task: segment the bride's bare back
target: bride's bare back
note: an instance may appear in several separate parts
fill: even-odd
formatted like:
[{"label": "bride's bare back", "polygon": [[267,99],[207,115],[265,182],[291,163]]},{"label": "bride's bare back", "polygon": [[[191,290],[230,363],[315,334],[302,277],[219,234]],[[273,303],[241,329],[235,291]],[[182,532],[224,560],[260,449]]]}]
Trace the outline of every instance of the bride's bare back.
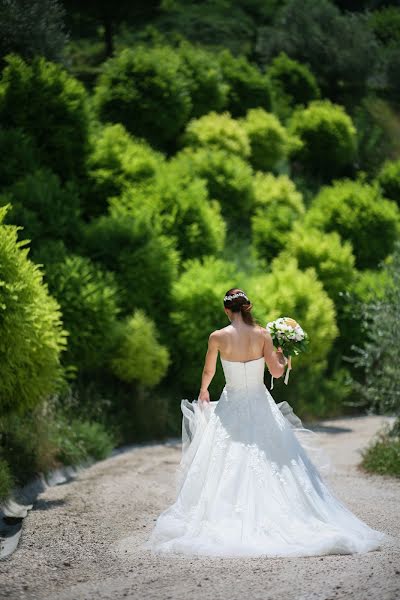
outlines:
[{"label": "bride's bare back", "polygon": [[264,353],[265,335],[262,327],[258,326],[250,326],[240,321],[239,323],[231,324],[226,327],[215,332],[218,342],[218,348],[221,358],[226,360],[233,361],[247,362],[262,357]]}]

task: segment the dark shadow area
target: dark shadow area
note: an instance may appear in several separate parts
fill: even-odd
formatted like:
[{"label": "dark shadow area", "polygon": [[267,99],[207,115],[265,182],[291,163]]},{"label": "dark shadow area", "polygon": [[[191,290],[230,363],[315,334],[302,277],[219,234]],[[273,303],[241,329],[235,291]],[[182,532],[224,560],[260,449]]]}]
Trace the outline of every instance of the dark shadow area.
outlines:
[{"label": "dark shadow area", "polygon": [[65,500],[60,499],[58,500],[50,500],[38,499],[34,504],[33,508],[36,510],[43,511],[50,510],[59,506],[61,506],[65,505]]}]

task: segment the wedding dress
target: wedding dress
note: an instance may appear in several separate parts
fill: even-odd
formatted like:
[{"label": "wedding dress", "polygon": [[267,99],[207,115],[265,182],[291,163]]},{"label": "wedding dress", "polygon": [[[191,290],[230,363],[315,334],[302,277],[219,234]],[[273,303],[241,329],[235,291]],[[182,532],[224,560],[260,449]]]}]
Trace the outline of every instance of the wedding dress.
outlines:
[{"label": "wedding dress", "polygon": [[[160,514],[145,546],[155,552],[168,552],[192,555],[225,556],[303,556],[365,552],[378,549],[381,542],[389,536],[368,526],[335,497],[305,447],[298,439],[297,433],[310,431],[304,427],[287,402],[276,404],[264,383],[265,360],[261,358],[245,362],[237,362],[221,359],[226,384],[218,401],[210,403],[182,400],[182,455],[177,474],[177,496],[175,502]],[[314,455],[320,459],[323,454],[318,452]]]}]

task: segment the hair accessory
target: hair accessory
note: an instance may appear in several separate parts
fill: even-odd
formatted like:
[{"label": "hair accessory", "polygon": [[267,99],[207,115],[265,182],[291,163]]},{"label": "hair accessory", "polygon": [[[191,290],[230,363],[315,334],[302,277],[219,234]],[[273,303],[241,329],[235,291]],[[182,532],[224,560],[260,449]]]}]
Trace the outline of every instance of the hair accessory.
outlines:
[{"label": "hair accessory", "polygon": [[224,302],[230,300],[240,297],[244,297],[247,301],[248,299],[248,298],[243,292],[239,292],[232,295],[228,295],[224,297]]}]

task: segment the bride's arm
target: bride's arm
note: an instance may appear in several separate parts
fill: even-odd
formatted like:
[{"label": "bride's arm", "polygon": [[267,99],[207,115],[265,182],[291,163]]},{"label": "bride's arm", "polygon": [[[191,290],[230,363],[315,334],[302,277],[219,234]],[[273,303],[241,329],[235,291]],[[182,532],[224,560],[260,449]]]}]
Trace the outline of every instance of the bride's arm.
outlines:
[{"label": "bride's arm", "polygon": [[218,341],[218,331],[215,331],[210,334],[208,341],[208,347],[205,359],[205,362],[202,375],[201,386],[199,395],[198,399],[200,400],[209,402],[210,398],[208,390],[208,387],[215,374],[216,368],[216,364],[218,353],[219,348]]},{"label": "bride's arm", "polygon": [[264,332],[264,355],[265,361],[271,374],[275,378],[280,378],[283,374],[287,363],[287,359],[283,354],[282,350],[275,350],[271,336],[266,329]]}]

